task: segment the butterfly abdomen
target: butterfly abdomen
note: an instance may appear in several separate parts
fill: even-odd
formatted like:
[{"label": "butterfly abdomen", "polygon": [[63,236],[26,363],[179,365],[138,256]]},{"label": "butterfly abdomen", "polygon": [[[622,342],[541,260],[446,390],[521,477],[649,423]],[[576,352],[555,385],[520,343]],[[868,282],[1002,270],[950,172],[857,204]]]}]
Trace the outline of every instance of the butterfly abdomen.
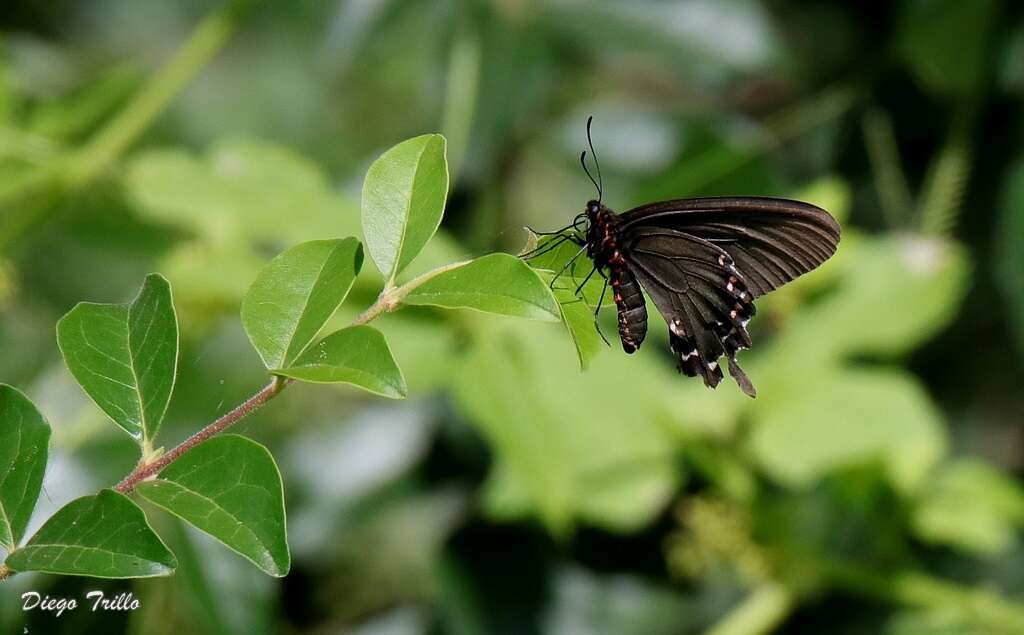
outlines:
[{"label": "butterfly abdomen", "polygon": [[647,313],[644,299],[638,283],[634,275],[624,267],[613,267],[610,273],[610,283],[613,289],[614,298],[618,311],[618,326],[620,338],[625,353],[633,353],[639,348],[645,337],[647,330]]}]

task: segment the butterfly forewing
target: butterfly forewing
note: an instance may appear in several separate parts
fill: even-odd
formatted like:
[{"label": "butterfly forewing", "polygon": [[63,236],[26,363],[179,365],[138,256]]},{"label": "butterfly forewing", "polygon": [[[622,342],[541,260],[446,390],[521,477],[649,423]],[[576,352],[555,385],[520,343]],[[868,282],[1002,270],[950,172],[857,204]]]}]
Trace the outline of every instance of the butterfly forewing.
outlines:
[{"label": "butterfly forewing", "polygon": [[756,197],[727,197],[670,200],[638,207],[621,215],[620,231],[625,240],[634,232],[654,227],[677,230],[708,241],[722,248],[732,259],[736,267],[744,276],[750,292],[757,297],[777,288],[820,265],[835,252],[840,234],[838,223],[825,211],[813,205],[793,200]]}]

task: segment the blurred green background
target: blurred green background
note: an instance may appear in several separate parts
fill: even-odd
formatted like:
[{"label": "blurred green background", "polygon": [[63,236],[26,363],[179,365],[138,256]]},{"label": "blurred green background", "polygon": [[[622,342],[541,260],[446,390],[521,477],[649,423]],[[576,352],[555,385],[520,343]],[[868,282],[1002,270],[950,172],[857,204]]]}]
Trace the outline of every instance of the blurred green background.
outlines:
[{"label": "blurred green background", "polygon": [[[564,226],[594,193],[577,162],[591,113],[608,204],[619,211],[658,198],[719,194],[792,196],[820,204],[842,220],[840,252],[820,270],[760,301],[752,329],[755,347],[741,357],[760,394],[751,402],[730,381],[714,392],[676,374],[657,320],[643,352],[630,358],[613,345],[581,374],[572,344],[559,326],[412,308],[379,320],[410,384],[409,400],[389,403],[350,389],[297,385],[239,428],[273,449],[284,475],[294,567],[278,581],[156,509],[149,517],[182,562],[175,577],[131,582],[21,574],[0,585],[0,633],[70,633],[633,634],[874,633],[1024,633],[1024,151],[1024,5],[993,0],[906,0],[884,3],[718,0],[663,2],[476,0],[255,1],[222,8],[208,1],[7,0],[0,11],[0,378],[30,395],[54,426],[51,459],[33,529],[63,503],[112,483],[132,469],[136,447],[78,390],[58,355],[53,325],[76,301],[125,301],[151,270],[171,279],[183,334],[179,382],[162,438],[168,446],[244,399],[267,380],[240,327],[237,304],[264,261],[302,240],[359,235],[359,190],[368,163],[395,142],[429,131],[447,135],[453,186],[442,231],[413,269],[498,250],[516,252],[526,239],[522,226]],[[22,614],[18,597],[27,589],[77,598],[94,588],[133,592],[143,603],[134,613]],[[366,271],[338,322],[372,302],[380,281]]]}]

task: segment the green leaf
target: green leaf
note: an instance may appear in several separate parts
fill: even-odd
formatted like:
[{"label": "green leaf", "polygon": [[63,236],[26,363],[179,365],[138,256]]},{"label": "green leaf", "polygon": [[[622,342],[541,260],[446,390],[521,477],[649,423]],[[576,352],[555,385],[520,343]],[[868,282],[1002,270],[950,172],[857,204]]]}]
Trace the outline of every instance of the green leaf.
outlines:
[{"label": "green leaf", "polygon": [[[556,286],[553,291],[560,310],[562,321],[568,332],[576,351],[580,369],[585,370],[589,367],[591,360],[603,349],[603,342],[595,326],[594,312],[583,299],[576,297],[570,289]],[[555,275],[544,272],[541,276],[543,281],[548,282]]]},{"label": "green leaf", "polygon": [[[532,268],[539,270],[541,279],[551,288],[559,306],[561,318],[565,325],[576,350],[581,370],[585,370],[602,347],[602,341],[594,325],[594,312],[592,308],[601,304],[605,281],[596,275],[584,283],[593,266],[589,259],[575,258],[580,247],[567,240],[551,247],[552,241],[559,240],[559,236],[544,236],[535,241],[533,234],[525,249],[544,251],[539,256],[531,258],[527,261]],[[582,283],[581,293],[578,297],[574,292]],[[550,286],[556,275],[560,276],[554,286]]]},{"label": "green leaf", "polygon": [[437,306],[447,308],[465,308],[483,312],[557,322],[561,314],[557,303],[547,286],[532,269],[521,260],[508,254],[494,253],[443,271],[412,289],[402,300],[403,304]]},{"label": "green leaf", "polygon": [[[555,289],[562,289],[570,292],[567,297],[575,299],[573,292],[587,277],[593,270],[593,261],[579,254],[580,246],[566,240],[554,246],[549,246],[558,236],[543,236],[534,243],[532,235],[526,246],[526,250],[538,249],[544,251],[540,255],[530,258],[527,262],[532,268],[551,273],[543,277],[548,283],[554,275],[559,275]],[[580,290],[586,303],[595,308],[599,303],[601,294],[604,289],[604,279],[596,275],[591,275],[589,281]]]},{"label": "green leaf", "polygon": [[453,391],[457,404],[494,450],[495,460],[485,493],[487,513],[500,518],[514,518],[536,513],[554,533],[562,533],[578,519],[623,532],[642,526],[661,510],[681,480],[669,423],[688,414],[687,401],[675,372],[657,364],[654,357],[604,355],[596,359],[586,375],[577,371],[577,360],[563,343],[564,336],[556,329],[505,321],[499,331],[480,334],[456,369]]},{"label": "green leaf", "polygon": [[947,443],[940,415],[916,380],[902,372],[820,369],[812,373],[805,373],[799,382],[774,383],[771,390],[762,390],[751,412],[753,422],[750,445],[754,457],[771,476],[790,486],[805,486],[834,470],[876,461],[881,462],[895,486],[906,492],[918,487],[945,453]]},{"label": "green leaf", "polygon": [[58,140],[75,140],[92,131],[133,95],[139,85],[140,75],[137,69],[122,64],[103,72],[84,85],[53,101],[42,103],[32,109],[28,124],[32,132],[43,137]]},{"label": "green leaf", "polygon": [[[216,141],[204,157],[183,151],[164,149],[144,151],[129,159],[124,182],[135,207],[146,219],[183,229],[197,236],[204,245],[251,241],[287,245],[323,237],[355,235],[359,230],[356,205],[339,194],[316,163],[284,147],[259,139],[227,138]],[[301,209],[301,222],[281,222]]]},{"label": "green leaf", "polygon": [[329,335],[306,351],[289,368],[273,369],[273,373],[312,383],[348,383],[389,398],[404,398],[407,393],[406,382],[392,355],[384,336],[376,329],[365,325],[343,329]]},{"label": "green leaf", "polygon": [[97,494],[76,499],[57,511],[24,546],[9,555],[5,564],[14,571],[38,571],[50,573],[107,578],[132,578],[170,575],[177,566],[176,559],[150,527],[142,510],[127,497],[113,490],[106,489]]},{"label": "green leaf", "polygon": [[409,139],[388,150],[370,166],[365,179],[362,197],[362,220],[365,240],[371,257],[389,284],[416,257],[433,235],[441,222],[448,190],[448,175],[446,159],[446,141],[442,135],[430,134]]},{"label": "green leaf", "polygon": [[262,270],[243,300],[241,311],[243,325],[251,341],[268,369],[288,367],[301,354],[346,297],[362,265],[362,246],[355,238],[306,242],[289,249],[276,257]]},{"label": "green leaf", "polygon": [[277,466],[268,450],[254,441],[237,435],[223,435],[209,440],[195,447],[162,471],[156,480],[140,484],[136,491],[144,498],[189,522],[249,560],[267,574],[279,577],[286,575],[290,567],[290,555],[287,547],[283,487]]},{"label": "green leaf", "polygon": [[158,274],[150,274],[135,300],[129,304],[80,303],[59,321],[57,327],[57,341],[69,370],[85,391],[112,420],[144,445],[155,437],[167,408],[176,378],[178,346],[178,328],[169,282]]},{"label": "green leaf", "polygon": [[23,393],[8,385],[0,384],[0,546],[10,552],[16,547],[29,521],[39,495],[47,461],[50,427],[36,407]]},{"label": "green leaf", "polygon": [[989,465],[977,460],[961,459],[944,466],[912,511],[912,525],[917,535],[929,542],[948,545],[981,555],[993,555],[1003,552],[1015,542],[1018,531],[1024,524],[1024,490],[1008,475]]},{"label": "green leaf", "polygon": [[[788,324],[785,334],[774,343],[773,349],[782,355],[792,357],[797,365],[816,360],[833,360],[838,357],[862,354],[893,356],[911,350],[934,334],[954,317],[965,293],[969,276],[969,264],[963,249],[956,244],[937,239],[907,236],[903,237],[859,241],[851,247],[857,252],[841,259],[845,267],[837,288],[823,300],[803,308]],[[903,307],[894,312],[892,307]]]}]

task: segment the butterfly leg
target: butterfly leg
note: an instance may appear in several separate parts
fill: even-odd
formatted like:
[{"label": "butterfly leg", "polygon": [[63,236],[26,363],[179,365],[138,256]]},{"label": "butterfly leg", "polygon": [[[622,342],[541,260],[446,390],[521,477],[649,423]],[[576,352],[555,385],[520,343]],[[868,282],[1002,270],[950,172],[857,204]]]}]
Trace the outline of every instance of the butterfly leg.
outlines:
[{"label": "butterfly leg", "polygon": [[567,226],[562,228],[558,230],[550,231],[538,231],[528,225],[524,227],[533,234],[537,236],[550,236],[562,234],[563,232],[572,227],[572,225]]},{"label": "butterfly leg", "polygon": [[602,272],[600,273],[605,280],[599,300],[594,312],[594,322],[595,328],[599,335],[605,343],[606,345],[611,346],[610,342],[602,332],[599,322],[599,315],[609,283],[609,278]]},{"label": "butterfly leg", "polygon": [[593,275],[598,269],[595,265],[591,271],[577,287],[575,290],[574,295],[580,295],[583,288]]},{"label": "butterfly leg", "polygon": [[565,242],[572,239],[567,235],[563,235],[545,244],[519,255],[521,259],[527,260],[538,257],[552,251]]},{"label": "butterfly leg", "polygon": [[564,274],[575,261],[583,254],[586,249],[586,245],[583,245],[576,253],[573,257],[568,260],[565,264],[556,274],[549,283],[549,288],[553,290],[555,281]]}]

